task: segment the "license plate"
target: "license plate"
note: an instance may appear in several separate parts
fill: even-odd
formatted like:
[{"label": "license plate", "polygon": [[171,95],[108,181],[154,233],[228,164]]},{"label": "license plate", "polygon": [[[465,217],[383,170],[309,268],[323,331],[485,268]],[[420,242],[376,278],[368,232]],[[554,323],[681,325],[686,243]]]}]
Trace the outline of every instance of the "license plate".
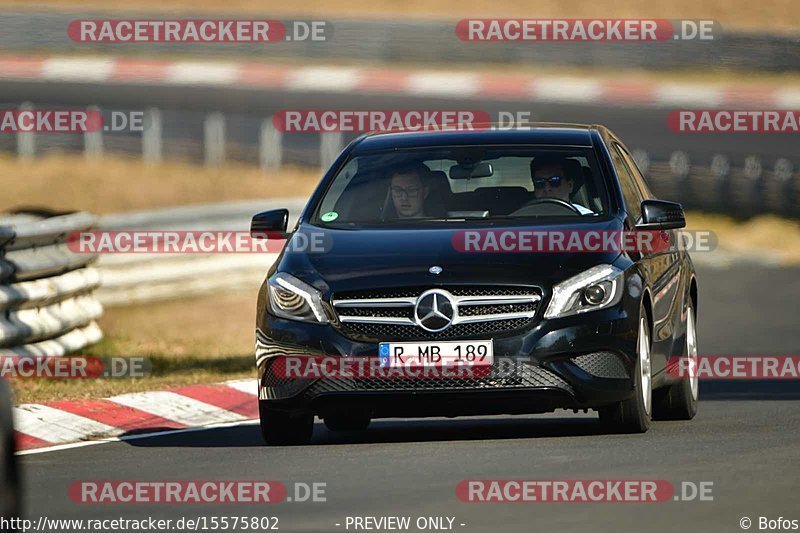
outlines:
[{"label": "license plate", "polygon": [[385,368],[436,367],[456,367],[491,366],[493,362],[493,341],[488,340],[484,341],[463,341],[427,342],[379,343],[379,350],[380,367]]}]

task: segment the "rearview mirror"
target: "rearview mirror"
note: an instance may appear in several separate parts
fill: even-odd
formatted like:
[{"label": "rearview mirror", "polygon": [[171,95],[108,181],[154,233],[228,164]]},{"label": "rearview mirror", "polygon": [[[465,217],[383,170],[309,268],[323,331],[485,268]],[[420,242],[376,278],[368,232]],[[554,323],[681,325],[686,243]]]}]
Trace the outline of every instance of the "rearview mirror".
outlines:
[{"label": "rearview mirror", "polygon": [[641,205],[641,214],[642,218],[640,223],[636,225],[636,229],[646,229],[659,230],[678,229],[686,226],[685,215],[681,204],[673,202],[658,200],[644,200]]},{"label": "rearview mirror", "polygon": [[478,163],[477,165],[471,166],[453,165],[449,170],[449,175],[450,179],[465,179],[491,177],[493,174],[493,166],[489,163]]},{"label": "rearview mirror", "polygon": [[250,230],[251,238],[257,239],[266,238],[285,237],[288,224],[288,209],[277,209],[259,213],[253,216],[251,223]]}]

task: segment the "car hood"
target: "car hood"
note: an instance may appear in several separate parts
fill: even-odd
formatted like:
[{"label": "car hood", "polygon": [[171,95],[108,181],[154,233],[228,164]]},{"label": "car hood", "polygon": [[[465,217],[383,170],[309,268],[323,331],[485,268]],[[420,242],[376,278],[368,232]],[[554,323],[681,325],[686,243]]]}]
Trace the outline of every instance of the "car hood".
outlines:
[{"label": "car hood", "polygon": [[[277,270],[290,273],[316,286],[326,293],[351,290],[419,286],[440,286],[464,284],[517,285],[534,285],[545,288],[598,264],[611,263],[619,256],[618,252],[543,253],[539,252],[460,252],[454,243],[461,242],[457,233],[468,228],[420,229],[416,228],[347,230],[324,228],[303,224],[294,233],[277,266]],[[621,220],[612,220],[560,225],[470,227],[475,231],[533,230],[618,231],[622,229]],[[322,251],[294,250],[296,243],[305,239],[311,242],[324,243]],[[435,265],[441,268],[441,273],[433,274],[428,270]]]}]

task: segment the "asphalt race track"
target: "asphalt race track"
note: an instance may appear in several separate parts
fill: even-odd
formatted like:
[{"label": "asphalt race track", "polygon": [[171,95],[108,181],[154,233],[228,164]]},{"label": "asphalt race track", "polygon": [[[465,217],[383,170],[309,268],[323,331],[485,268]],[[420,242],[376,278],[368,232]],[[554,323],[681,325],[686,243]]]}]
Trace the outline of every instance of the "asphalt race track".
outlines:
[{"label": "asphalt race track", "polygon": [[[692,422],[656,422],[645,435],[601,435],[595,416],[560,412],[548,416],[376,421],[365,433],[331,433],[318,423],[310,447],[264,448],[255,424],[99,445],[22,457],[27,517],[72,518],[172,518],[206,516],[278,516],[281,531],[345,531],[346,516],[412,516],[453,516],[455,531],[697,531],[741,532],[740,519],[748,517],[757,531],[759,517],[800,519],[797,501],[800,428],[800,387],[795,379],[781,382],[741,381],[702,382],[700,413]],[[790,355],[798,352],[797,302],[800,297],[800,270],[737,264],[725,269],[698,267],[700,355]],[[195,505],[78,505],[67,497],[69,484],[84,480],[209,480],[279,480],[289,487],[296,482],[325,482],[327,502],[286,502],[269,506],[245,505],[204,507]],[[660,503],[463,503],[456,498],[455,485],[464,479],[656,479],[669,481],[677,488],[683,482],[713,482],[713,501],[671,501]]]}]

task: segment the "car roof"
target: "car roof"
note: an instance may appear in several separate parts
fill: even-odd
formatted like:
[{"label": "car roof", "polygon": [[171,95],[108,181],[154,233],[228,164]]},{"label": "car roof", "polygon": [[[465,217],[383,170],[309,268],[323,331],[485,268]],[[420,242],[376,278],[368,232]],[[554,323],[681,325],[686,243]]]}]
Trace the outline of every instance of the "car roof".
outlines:
[{"label": "car roof", "polygon": [[489,127],[471,130],[461,130],[384,132],[372,133],[363,136],[354,148],[355,152],[400,148],[411,148],[460,145],[539,145],[592,147],[592,132],[603,128],[595,125],[552,123],[536,123],[513,129],[493,129]]}]

